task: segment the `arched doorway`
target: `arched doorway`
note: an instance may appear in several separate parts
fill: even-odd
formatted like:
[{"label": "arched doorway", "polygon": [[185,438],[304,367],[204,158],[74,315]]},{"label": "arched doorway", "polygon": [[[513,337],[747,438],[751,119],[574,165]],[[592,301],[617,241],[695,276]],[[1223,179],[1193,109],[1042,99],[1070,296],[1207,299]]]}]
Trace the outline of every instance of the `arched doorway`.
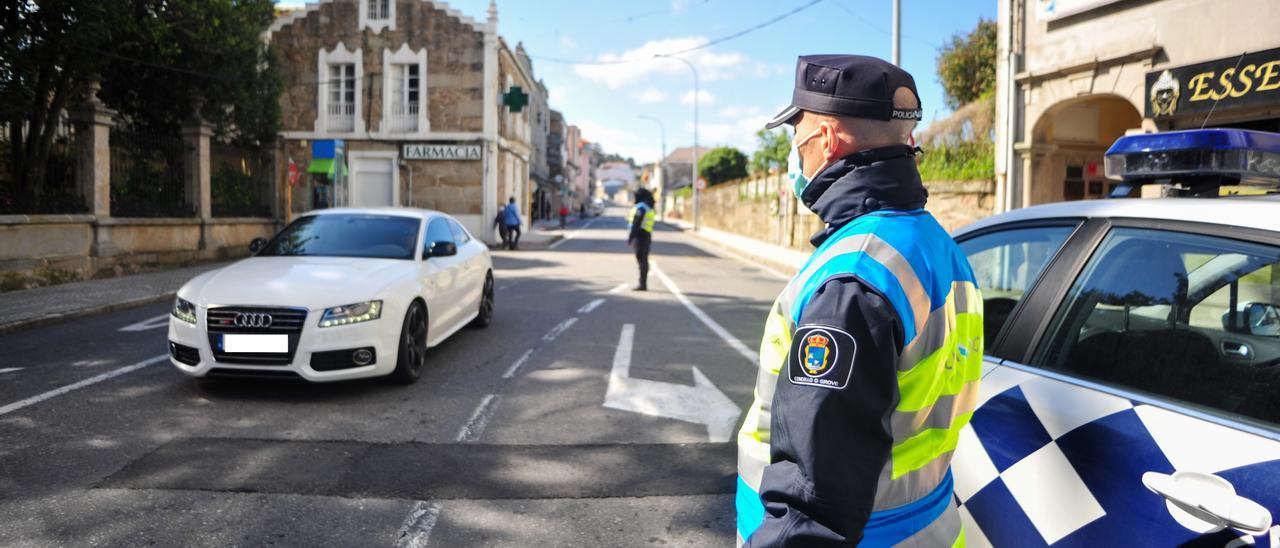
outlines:
[{"label": "arched doorway", "polygon": [[1032,139],[1033,145],[1026,205],[1106,197],[1117,182],[1105,178],[1103,166],[1104,153],[1110,145],[1127,131],[1142,127],[1142,115],[1126,98],[1110,95],[1094,95],[1060,102],[1049,108],[1034,125]]}]

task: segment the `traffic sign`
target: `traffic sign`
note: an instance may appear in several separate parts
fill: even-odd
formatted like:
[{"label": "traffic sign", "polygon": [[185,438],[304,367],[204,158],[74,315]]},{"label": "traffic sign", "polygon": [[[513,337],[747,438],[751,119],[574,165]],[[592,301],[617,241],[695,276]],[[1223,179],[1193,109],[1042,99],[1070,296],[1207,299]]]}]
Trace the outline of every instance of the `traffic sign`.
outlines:
[{"label": "traffic sign", "polygon": [[698,190],[704,190],[708,187],[707,179],[699,177],[696,182],[696,186]]}]

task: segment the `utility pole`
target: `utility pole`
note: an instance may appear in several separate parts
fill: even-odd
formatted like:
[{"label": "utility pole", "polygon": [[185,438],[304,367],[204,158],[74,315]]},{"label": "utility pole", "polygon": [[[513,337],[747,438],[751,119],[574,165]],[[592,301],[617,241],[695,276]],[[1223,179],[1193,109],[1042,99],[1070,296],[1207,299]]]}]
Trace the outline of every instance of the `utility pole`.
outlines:
[{"label": "utility pole", "polygon": [[693,100],[694,112],[694,138],[691,174],[691,184],[693,188],[694,230],[697,231],[699,227],[699,206],[698,171],[698,121],[699,87],[698,73],[694,65],[684,58],[665,55],[659,55],[658,57],[680,61],[690,68],[693,76],[694,90]]},{"label": "utility pole", "polygon": [[892,0],[892,61],[895,66],[901,66],[900,57],[900,0]]},{"label": "utility pole", "polygon": [[665,142],[665,128],[660,119],[654,117],[641,114],[639,118],[653,121],[658,124],[660,131],[661,155],[658,163],[658,167],[663,188],[660,195],[663,199],[658,202],[658,215],[660,220],[664,220],[665,203],[665,191],[667,183],[665,168],[665,159],[666,155]]}]

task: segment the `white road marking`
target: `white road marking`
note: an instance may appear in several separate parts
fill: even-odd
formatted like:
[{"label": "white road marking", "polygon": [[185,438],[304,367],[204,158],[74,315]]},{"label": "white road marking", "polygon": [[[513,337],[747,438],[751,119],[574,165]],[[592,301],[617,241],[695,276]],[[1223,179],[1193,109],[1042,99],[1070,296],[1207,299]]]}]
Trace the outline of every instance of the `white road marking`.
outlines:
[{"label": "white road marking", "polygon": [[754,366],[759,362],[758,352],[749,348],[689,300],[683,293],[655,262],[651,264],[654,272],[673,295],[696,317],[730,346],[742,355]]},{"label": "white road marking", "polygon": [[159,328],[168,326],[168,319],[171,314],[163,314],[119,328],[118,331],[125,332],[136,332]]},{"label": "white road marking", "polygon": [[0,369],[0,374],[8,373],[18,371],[19,371],[25,368],[22,367],[9,367],[11,368],[6,368]]},{"label": "white road marking", "polygon": [[0,416],[7,414],[63,394],[122,375],[138,370],[158,362],[168,359],[168,354],[162,354],[131,365],[127,366],[89,378],[22,400],[0,407]]},{"label": "white road marking", "polygon": [[576,317],[571,317],[552,328],[548,333],[543,336],[543,341],[549,342],[553,341],[561,334],[575,323],[579,319]]},{"label": "white road marking", "polygon": [[528,360],[534,352],[535,349],[530,349],[514,362],[510,367],[502,376],[503,379],[511,379],[518,371]]},{"label": "white road marking", "polygon": [[613,294],[618,293],[627,289],[631,284],[623,283],[610,290],[608,293]]},{"label": "white road marking", "polygon": [[593,225],[599,218],[595,218],[570,234],[565,236],[560,240],[548,246],[548,249],[554,249],[566,242],[577,237],[579,233]]},{"label": "white road marking", "polygon": [[585,305],[577,311],[580,314],[588,314],[605,302],[605,298],[598,298]]},{"label": "white road marking", "polygon": [[692,367],[694,386],[631,378],[630,371],[635,328],[635,324],[625,324],[622,328],[609,379],[604,405],[608,408],[679,420],[706,426],[709,442],[728,442],[733,434],[741,410],[696,367]]},{"label": "white road marking", "polygon": [[479,440],[488,422],[496,410],[496,403],[501,397],[494,394],[488,394],[483,398],[469,420],[460,430],[456,438],[456,442],[475,442]]},{"label": "white road marking", "polygon": [[428,543],[429,537],[438,520],[441,507],[437,502],[429,503],[422,501],[418,501],[413,506],[397,535],[395,548],[424,548]]}]

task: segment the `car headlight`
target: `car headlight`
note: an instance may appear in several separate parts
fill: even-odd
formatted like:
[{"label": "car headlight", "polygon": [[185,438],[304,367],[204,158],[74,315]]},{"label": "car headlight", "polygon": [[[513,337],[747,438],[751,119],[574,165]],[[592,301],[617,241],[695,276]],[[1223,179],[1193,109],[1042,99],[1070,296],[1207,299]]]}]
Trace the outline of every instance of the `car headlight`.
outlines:
[{"label": "car headlight", "polygon": [[382,306],[382,300],[364,302],[340,306],[326,309],[320,320],[319,327],[327,327],[352,324],[379,319]]},{"label": "car headlight", "polygon": [[196,315],[196,306],[192,303],[179,297],[176,297],[171,313],[172,316],[176,318],[191,324],[196,324],[197,320]]}]

